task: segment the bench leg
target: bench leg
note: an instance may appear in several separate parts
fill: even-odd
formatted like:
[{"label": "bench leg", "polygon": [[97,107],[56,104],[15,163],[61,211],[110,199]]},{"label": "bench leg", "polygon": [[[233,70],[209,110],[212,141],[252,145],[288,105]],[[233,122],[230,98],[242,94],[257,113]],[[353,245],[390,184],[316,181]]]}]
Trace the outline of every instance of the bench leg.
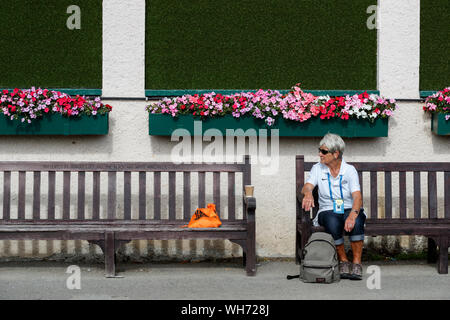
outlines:
[{"label": "bench leg", "polygon": [[301,248],[301,234],[298,230],[298,225],[296,225],[296,231],[295,248],[295,262],[298,266],[301,262],[301,254],[300,256]]},{"label": "bench leg", "polygon": [[116,277],[115,262],[115,242],[114,233],[112,232],[106,232],[105,235],[105,248],[104,252],[105,258],[105,276],[108,278],[112,278]]},{"label": "bench leg", "polygon": [[448,238],[443,236],[439,240],[439,255],[438,266],[437,266],[439,275],[440,274],[448,274],[448,254],[449,242]]},{"label": "bench leg", "polygon": [[430,263],[436,263],[437,261],[437,246],[435,240],[432,238],[428,238],[428,243],[427,258],[427,262]]},{"label": "bench leg", "polygon": [[256,274],[256,252],[255,240],[253,239],[248,239],[247,242],[247,251],[245,257],[245,263],[247,276],[255,276]]},{"label": "bench leg", "polygon": [[255,276],[256,274],[256,230],[254,216],[253,217],[252,215],[251,220],[249,216],[248,225],[248,231],[246,243],[246,270],[247,276]]}]

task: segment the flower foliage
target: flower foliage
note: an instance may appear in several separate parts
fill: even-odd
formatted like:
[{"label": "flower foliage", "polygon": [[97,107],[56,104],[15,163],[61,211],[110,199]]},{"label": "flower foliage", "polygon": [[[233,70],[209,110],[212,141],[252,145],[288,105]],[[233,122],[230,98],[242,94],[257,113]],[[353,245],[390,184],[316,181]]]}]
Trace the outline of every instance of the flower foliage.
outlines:
[{"label": "flower foliage", "polygon": [[450,87],[448,87],[426,98],[425,105],[423,107],[423,111],[431,113],[442,113],[446,115],[446,120],[450,120]]},{"label": "flower foliage", "polygon": [[59,113],[64,116],[71,117],[85,115],[89,116],[99,114],[101,115],[111,111],[112,107],[110,105],[102,103],[99,97],[91,101],[83,96],[72,97],[65,93],[32,87],[31,89],[22,90],[17,88],[10,92],[3,89],[0,100],[0,109],[3,114],[11,120],[18,119],[22,122],[30,123],[34,120],[50,113]]},{"label": "flower foliage", "polygon": [[173,117],[180,115],[190,114],[204,118],[222,116],[229,114],[236,118],[247,115],[264,120],[267,125],[272,126],[278,116],[294,121],[303,122],[314,117],[325,119],[339,118],[346,121],[351,118],[366,119],[373,122],[377,118],[391,117],[397,106],[394,99],[387,100],[375,95],[370,95],[366,92],[359,94],[336,97],[322,96],[318,97],[303,91],[297,83],[288,94],[282,95],[278,90],[259,90],[255,92],[243,92],[230,95],[217,94],[213,92],[200,95],[187,95],[171,98],[165,98],[155,104],[147,105],[146,110],[150,113],[156,113],[167,114]]}]

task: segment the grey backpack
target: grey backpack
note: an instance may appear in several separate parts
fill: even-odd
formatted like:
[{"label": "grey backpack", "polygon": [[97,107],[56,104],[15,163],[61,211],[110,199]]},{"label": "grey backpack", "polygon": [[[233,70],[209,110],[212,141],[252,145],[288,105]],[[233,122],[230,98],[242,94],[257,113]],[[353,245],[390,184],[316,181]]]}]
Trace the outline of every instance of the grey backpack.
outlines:
[{"label": "grey backpack", "polygon": [[289,276],[286,278],[290,279],[299,277],[300,280],[307,283],[331,283],[340,281],[339,264],[336,249],[333,238],[330,234],[323,232],[317,232],[312,234],[304,248],[302,256],[303,256],[300,267],[300,274],[297,276]]}]

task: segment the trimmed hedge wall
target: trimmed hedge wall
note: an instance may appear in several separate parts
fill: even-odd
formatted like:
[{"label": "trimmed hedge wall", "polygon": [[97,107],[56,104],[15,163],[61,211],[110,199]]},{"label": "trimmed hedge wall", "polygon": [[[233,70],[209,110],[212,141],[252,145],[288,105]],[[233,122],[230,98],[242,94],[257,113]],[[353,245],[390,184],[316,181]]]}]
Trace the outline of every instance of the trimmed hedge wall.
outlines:
[{"label": "trimmed hedge wall", "polygon": [[[32,86],[37,86],[49,88],[101,88],[102,84],[102,1],[82,0],[56,0],[36,1],[16,0],[12,1],[0,0],[1,13],[0,17],[0,28],[3,32],[0,38],[0,61],[1,67],[0,88],[28,88]],[[81,13],[81,29],[69,30],[66,24],[68,19],[72,14],[67,12],[67,8],[72,5],[80,6]]]},{"label": "trimmed hedge wall", "polygon": [[431,91],[440,90],[450,85],[450,0],[440,0],[426,1],[422,0],[420,9],[421,15],[421,33],[420,38],[421,42],[420,63],[420,90],[429,90]]},{"label": "trimmed hedge wall", "polygon": [[186,1],[172,0],[146,0],[146,89],[253,89],[257,88],[288,89],[300,80],[304,89],[376,89],[376,75],[377,31],[367,29],[366,22],[370,15],[365,12],[369,6],[374,4],[372,0],[344,1],[314,0],[249,0],[245,1],[235,0],[221,1],[199,0]]}]

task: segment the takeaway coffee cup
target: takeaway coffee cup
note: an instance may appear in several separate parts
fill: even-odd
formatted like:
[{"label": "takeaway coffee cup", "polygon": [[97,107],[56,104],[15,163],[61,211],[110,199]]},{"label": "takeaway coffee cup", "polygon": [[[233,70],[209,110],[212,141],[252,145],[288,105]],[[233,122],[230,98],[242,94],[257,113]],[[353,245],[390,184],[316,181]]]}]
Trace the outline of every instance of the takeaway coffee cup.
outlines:
[{"label": "takeaway coffee cup", "polygon": [[254,186],[252,185],[245,185],[245,196],[248,197],[253,197],[254,191]]}]

